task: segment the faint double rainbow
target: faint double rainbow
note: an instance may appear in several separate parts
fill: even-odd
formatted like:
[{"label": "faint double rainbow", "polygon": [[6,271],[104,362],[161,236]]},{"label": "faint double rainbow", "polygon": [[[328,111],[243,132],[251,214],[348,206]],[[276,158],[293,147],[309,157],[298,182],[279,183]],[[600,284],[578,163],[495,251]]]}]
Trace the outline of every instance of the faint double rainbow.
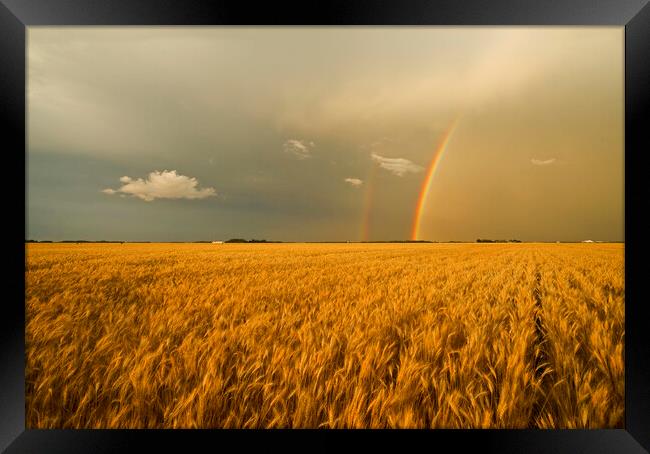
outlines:
[{"label": "faint double rainbow", "polygon": [[373,164],[370,170],[369,175],[367,179],[365,196],[361,229],[360,235],[361,241],[368,241],[369,239],[370,217],[372,209],[373,196],[374,190],[374,183],[375,177],[377,170],[377,165]]},{"label": "faint double rainbow", "polygon": [[[410,239],[415,240],[419,239],[421,219],[426,205],[435,173],[442,156],[448,147],[453,134],[459,124],[460,118],[459,114],[446,128],[429,164],[418,197],[413,219]],[[377,166],[372,165],[367,181],[360,236],[362,241],[368,241],[369,237],[370,218],[372,209],[374,189],[374,183]]]}]

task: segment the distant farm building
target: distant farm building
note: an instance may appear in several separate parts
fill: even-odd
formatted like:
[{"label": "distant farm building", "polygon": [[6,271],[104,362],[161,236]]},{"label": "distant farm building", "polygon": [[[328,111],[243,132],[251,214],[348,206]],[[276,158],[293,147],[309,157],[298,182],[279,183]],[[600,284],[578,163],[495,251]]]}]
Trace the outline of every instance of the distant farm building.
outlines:
[{"label": "distant farm building", "polygon": [[582,243],[594,243],[594,241],[592,240],[583,240]]},{"label": "distant farm building", "polygon": [[221,241],[212,241],[212,244],[222,244],[225,242]]}]

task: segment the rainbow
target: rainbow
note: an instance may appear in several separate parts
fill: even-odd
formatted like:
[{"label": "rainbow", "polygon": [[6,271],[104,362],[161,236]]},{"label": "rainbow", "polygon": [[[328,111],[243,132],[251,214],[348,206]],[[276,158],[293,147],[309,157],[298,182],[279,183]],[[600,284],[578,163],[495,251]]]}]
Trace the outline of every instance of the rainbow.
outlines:
[{"label": "rainbow", "polygon": [[369,237],[370,217],[372,209],[372,204],[375,175],[377,171],[375,165],[373,164],[370,170],[369,175],[367,179],[364,206],[362,213],[362,219],[360,237],[361,241],[368,241]]},{"label": "rainbow", "polygon": [[449,125],[443,134],[442,138],[435,151],[432,159],[429,165],[424,179],[421,188],[414,215],[411,234],[411,240],[419,240],[420,227],[423,210],[426,204],[430,190],[432,181],[439,162],[448,145],[453,134],[459,122],[460,116],[457,116]]}]

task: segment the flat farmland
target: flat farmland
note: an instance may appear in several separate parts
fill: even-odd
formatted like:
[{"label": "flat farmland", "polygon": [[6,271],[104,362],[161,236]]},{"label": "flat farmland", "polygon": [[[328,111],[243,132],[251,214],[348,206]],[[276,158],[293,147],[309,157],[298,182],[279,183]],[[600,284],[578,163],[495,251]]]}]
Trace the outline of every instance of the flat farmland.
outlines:
[{"label": "flat farmland", "polygon": [[56,244],[26,244],[26,424],[28,428],[281,428],[607,428],[624,427],[624,244]]}]

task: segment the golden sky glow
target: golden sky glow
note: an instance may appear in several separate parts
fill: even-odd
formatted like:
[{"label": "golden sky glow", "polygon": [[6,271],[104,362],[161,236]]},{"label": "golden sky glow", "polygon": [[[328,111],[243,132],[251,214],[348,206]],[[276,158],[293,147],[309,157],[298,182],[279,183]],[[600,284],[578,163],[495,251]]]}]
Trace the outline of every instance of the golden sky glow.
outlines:
[{"label": "golden sky glow", "polygon": [[403,27],[191,28],[29,27],[28,38],[28,236],[37,239],[193,240],[238,237],[304,241],[410,239],[426,176],[442,140],[455,118],[460,118],[431,178],[425,203],[420,206],[418,238],[443,241],[494,238],[533,240],[623,240],[624,171],[623,136],[623,27]]}]

